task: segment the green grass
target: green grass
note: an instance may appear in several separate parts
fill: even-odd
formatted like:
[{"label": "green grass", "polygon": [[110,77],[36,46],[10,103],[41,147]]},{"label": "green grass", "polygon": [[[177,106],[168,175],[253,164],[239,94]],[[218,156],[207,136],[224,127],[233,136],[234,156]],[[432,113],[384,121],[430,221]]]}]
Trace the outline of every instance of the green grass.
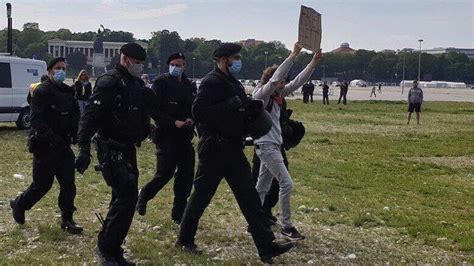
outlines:
[{"label": "green grass", "polygon": [[[288,152],[290,171],[294,181],[292,205],[295,224],[308,238],[300,242],[295,250],[277,259],[278,263],[346,263],[348,254],[355,254],[357,258],[351,261],[359,264],[387,262],[458,263],[466,261],[474,264],[474,103],[426,102],[423,107],[422,125],[406,125],[406,103],[373,101],[363,102],[351,102],[346,106],[336,105],[324,106],[319,103],[304,105],[299,101],[289,101],[289,107],[295,110],[293,118],[305,123],[307,133],[301,144]],[[83,177],[77,176],[76,220],[86,229],[82,236],[70,236],[59,229],[59,211],[57,206],[58,184],[54,185],[52,190],[27,214],[27,225],[19,226],[12,222],[8,200],[27,188],[31,181],[31,156],[26,149],[26,131],[16,131],[12,124],[1,124],[0,137],[2,160],[0,164],[0,259],[3,263],[34,264],[97,262],[94,252],[99,224],[94,215],[96,210],[105,215],[110,198],[109,190],[99,175],[90,168]],[[136,262],[161,264],[258,263],[258,258],[250,237],[245,234],[246,225],[228,185],[223,182],[200,222],[196,243],[204,249],[204,256],[191,256],[174,249],[178,227],[171,222],[170,213],[173,197],[171,181],[149,204],[147,216],[143,217],[136,215],[127,240],[127,250]],[[155,169],[154,146],[145,142],[139,150],[140,185],[151,179]],[[25,175],[24,181],[12,177],[17,173]],[[246,149],[249,157],[252,149]]]}]

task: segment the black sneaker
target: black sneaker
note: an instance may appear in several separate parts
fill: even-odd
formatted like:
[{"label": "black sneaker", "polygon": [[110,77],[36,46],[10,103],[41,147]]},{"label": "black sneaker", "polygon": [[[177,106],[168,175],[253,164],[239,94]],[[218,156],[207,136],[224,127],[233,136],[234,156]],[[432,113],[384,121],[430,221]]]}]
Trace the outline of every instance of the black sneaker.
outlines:
[{"label": "black sneaker", "polygon": [[18,200],[19,199],[14,199],[16,200],[10,200],[10,205],[11,207],[14,220],[19,224],[22,225],[25,223],[25,210],[23,209],[17,204]]},{"label": "black sneaker", "polygon": [[295,227],[290,227],[292,228],[283,229],[281,230],[281,234],[289,240],[293,241],[305,239],[305,236],[301,235],[296,229]]},{"label": "black sneaker", "polygon": [[100,261],[100,264],[104,266],[117,266],[119,265],[116,259],[111,256],[109,256],[104,253],[97,247],[96,249],[96,253]]},{"label": "black sneaker", "polygon": [[197,245],[193,243],[188,243],[184,244],[182,243],[178,240],[175,245],[175,247],[185,252],[190,253],[196,255],[201,255],[202,253],[202,251],[198,249]]},{"label": "black sneaker", "polygon": [[65,231],[72,234],[80,234],[83,232],[83,228],[74,222],[74,220],[70,219],[68,220],[63,220],[61,224],[61,228]]},{"label": "black sneaker", "polygon": [[128,261],[122,256],[118,257],[115,258],[115,259],[117,263],[118,266],[133,266],[137,265],[133,262]]},{"label": "black sneaker", "polygon": [[294,242],[281,243],[272,242],[269,248],[265,251],[260,254],[261,261],[265,263],[272,264],[273,264],[273,260],[272,258],[276,257],[288,251],[295,246]]}]

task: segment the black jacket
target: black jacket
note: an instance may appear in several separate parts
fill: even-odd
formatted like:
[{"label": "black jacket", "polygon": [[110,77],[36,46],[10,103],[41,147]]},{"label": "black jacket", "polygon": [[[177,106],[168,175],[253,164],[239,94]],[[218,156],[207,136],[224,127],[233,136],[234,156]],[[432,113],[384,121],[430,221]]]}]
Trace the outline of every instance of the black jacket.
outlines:
[{"label": "black jacket", "polygon": [[323,85],[322,90],[324,95],[327,95],[329,91],[329,86],[327,85]]},{"label": "black jacket", "polygon": [[230,109],[226,101],[233,97],[238,96],[244,102],[250,101],[245,92],[244,88],[240,82],[232,76],[228,76],[217,68],[205,75],[197,92],[196,98],[192,106],[192,111],[194,119],[197,125],[200,136],[218,136],[223,138],[241,141],[246,135],[246,111],[242,108],[235,110]]},{"label": "black jacket", "polygon": [[92,87],[90,82],[86,85],[84,89],[84,94],[83,91],[83,86],[82,82],[78,80],[79,81],[76,81],[74,85],[75,89],[76,95],[77,100],[83,101],[87,101],[90,97],[92,93]]},{"label": "black jacket", "polygon": [[133,144],[142,141],[148,136],[150,128],[150,115],[156,120],[156,94],[150,88],[145,88],[142,80],[129,74],[128,70],[119,64],[116,68],[109,71],[97,79],[94,87],[94,91],[88,102],[79,124],[78,143],[81,149],[90,149],[91,137],[97,132],[103,138],[110,138],[124,144]]},{"label": "black jacket", "polygon": [[192,111],[191,113],[192,104],[195,98],[196,90],[196,86],[183,74],[181,83],[176,78],[167,73],[159,77],[154,81],[152,88],[155,92],[157,96],[158,111],[157,111],[155,135],[156,137],[155,141],[166,141],[170,139],[179,141],[186,140],[190,141],[192,139],[194,132],[194,126],[187,126],[182,128],[178,128],[174,125],[176,120],[184,121],[188,118],[192,118]]},{"label": "black jacket", "polygon": [[63,83],[58,83],[48,80],[39,85],[33,93],[31,101],[31,126],[30,135],[36,135],[56,142],[58,136],[67,144],[74,142],[77,137],[78,124],[80,115],[78,103],[75,97],[75,93],[73,88]]}]

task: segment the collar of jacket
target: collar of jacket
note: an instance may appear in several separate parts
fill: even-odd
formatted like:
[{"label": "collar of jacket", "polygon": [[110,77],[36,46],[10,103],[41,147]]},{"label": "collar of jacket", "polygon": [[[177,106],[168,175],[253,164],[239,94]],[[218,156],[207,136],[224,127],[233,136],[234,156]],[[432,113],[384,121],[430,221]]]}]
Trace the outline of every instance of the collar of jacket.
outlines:
[{"label": "collar of jacket", "polygon": [[133,80],[138,82],[143,86],[144,86],[144,82],[141,78],[135,77],[129,73],[127,68],[123,66],[120,63],[116,65],[116,68],[117,70],[122,76],[123,77],[129,80]]},{"label": "collar of jacket", "polygon": [[232,82],[237,82],[241,83],[230,73],[230,71],[228,75],[222,71],[222,70],[217,67],[216,66],[215,70],[217,73],[217,74],[221,75],[226,78],[230,80]]},{"label": "collar of jacket", "polygon": [[71,87],[64,83],[63,82],[59,83],[55,82],[50,79],[49,79],[45,81],[45,85],[54,87],[55,88],[61,91],[66,91],[71,89]]}]

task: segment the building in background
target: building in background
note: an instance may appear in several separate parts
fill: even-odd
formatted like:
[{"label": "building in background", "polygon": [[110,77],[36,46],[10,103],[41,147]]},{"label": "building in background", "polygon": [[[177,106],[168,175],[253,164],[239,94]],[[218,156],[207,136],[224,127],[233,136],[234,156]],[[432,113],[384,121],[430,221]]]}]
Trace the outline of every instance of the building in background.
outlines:
[{"label": "building in background", "polygon": [[259,46],[259,45],[264,43],[264,41],[252,39],[249,39],[245,40],[239,41],[239,44],[244,47],[247,48],[255,47]]},{"label": "building in background", "polygon": [[347,42],[345,42],[341,44],[340,47],[330,52],[333,53],[346,54],[350,54],[352,55],[356,53],[356,50],[351,48]]},{"label": "building in background", "polygon": [[453,52],[458,53],[462,53],[467,55],[469,59],[474,60],[474,48],[460,48],[449,47],[445,48],[440,48],[426,49],[421,51],[424,53],[435,55],[439,55],[448,53]]},{"label": "building in background", "polygon": [[[71,53],[78,51],[85,55],[87,58],[87,64],[91,66],[93,62],[94,46],[94,41],[76,41],[56,39],[48,40],[48,53],[55,57],[67,57]],[[110,64],[111,60],[115,55],[120,54],[120,48],[127,43],[123,42],[103,42],[104,60],[105,64]],[[147,50],[149,44],[139,41],[135,41],[140,45]]]}]

